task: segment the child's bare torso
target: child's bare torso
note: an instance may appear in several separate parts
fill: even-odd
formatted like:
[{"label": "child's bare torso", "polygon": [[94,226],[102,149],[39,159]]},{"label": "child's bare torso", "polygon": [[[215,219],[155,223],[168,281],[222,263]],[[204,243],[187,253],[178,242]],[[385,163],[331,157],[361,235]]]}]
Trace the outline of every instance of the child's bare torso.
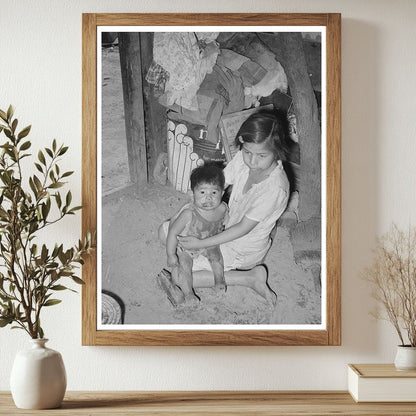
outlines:
[{"label": "child's bare torso", "polygon": [[[192,236],[202,239],[215,235],[223,231],[224,227],[224,222],[227,211],[223,206],[218,213],[212,213],[211,218],[214,218],[214,220],[209,220],[205,218],[200,214],[198,210],[193,204],[188,208],[192,210],[192,216],[191,220],[187,225],[183,231],[181,235]],[[201,250],[184,250],[187,252],[193,257],[195,257],[200,254],[204,255],[205,248]]]}]

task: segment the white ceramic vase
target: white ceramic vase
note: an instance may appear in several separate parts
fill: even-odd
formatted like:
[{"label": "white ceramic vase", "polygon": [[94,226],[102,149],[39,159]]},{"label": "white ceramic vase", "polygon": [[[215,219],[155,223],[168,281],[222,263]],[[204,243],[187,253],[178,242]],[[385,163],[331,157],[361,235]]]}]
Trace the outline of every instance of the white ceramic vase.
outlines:
[{"label": "white ceramic vase", "polygon": [[47,339],[31,339],[31,348],[17,353],[15,359],[12,369],[10,381],[11,392],[16,406],[23,409],[47,409],[59,407],[61,405],[66,389],[66,373],[62,357],[60,353],[45,346]]},{"label": "white ceramic vase", "polygon": [[396,356],[394,362],[396,369],[400,371],[416,371],[416,347],[406,346],[398,346]]}]

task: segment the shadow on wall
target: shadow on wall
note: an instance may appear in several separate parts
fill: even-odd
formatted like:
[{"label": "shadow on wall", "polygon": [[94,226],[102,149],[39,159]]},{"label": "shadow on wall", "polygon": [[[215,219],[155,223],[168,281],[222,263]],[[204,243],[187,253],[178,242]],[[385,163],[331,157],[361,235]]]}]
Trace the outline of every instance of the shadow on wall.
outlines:
[{"label": "shadow on wall", "polygon": [[360,277],[360,271],[371,263],[371,250],[374,245],[374,237],[378,232],[377,226],[379,217],[378,201],[381,187],[379,180],[380,168],[379,163],[380,143],[377,139],[380,134],[380,92],[381,86],[379,67],[381,46],[378,28],[362,21],[351,19],[342,19],[342,26],[342,183],[342,299],[343,303],[342,314],[342,345],[350,349],[352,353],[374,355],[381,343],[376,324],[371,316],[370,288]]}]

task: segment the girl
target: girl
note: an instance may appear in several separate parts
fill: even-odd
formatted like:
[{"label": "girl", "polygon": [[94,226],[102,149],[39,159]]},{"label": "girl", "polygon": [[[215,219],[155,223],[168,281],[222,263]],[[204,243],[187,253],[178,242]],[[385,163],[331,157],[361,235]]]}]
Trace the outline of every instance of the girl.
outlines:
[{"label": "girl", "polygon": [[[242,125],[237,134],[236,143],[239,150],[225,168],[224,172],[226,185],[233,185],[229,202],[229,217],[223,232],[204,239],[193,237],[178,237],[179,244],[185,249],[201,249],[219,245],[223,256],[226,286],[241,285],[252,288],[268,302],[274,306],[277,296],[267,285],[267,270],[262,263],[271,245],[270,234],[278,219],[286,208],[289,196],[289,183],[282,164],[288,151],[284,126],[277,113],[259,112],[250,116]],[[210,287],[214,285],[213,275],[208,264],[203,264],[203,257],[200,262],[194,261],[193,287]],[[163,287],[170,299],[181,297],[180,290],[165,271],[157,278],[164,281]]]}]

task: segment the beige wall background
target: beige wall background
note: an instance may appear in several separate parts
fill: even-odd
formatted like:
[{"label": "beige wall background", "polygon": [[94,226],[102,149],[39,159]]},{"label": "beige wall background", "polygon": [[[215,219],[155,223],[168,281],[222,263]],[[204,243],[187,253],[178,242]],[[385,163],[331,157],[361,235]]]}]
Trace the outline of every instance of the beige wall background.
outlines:
[{"label": "beige wall background", "polygon": [[[199,2],[191,0],[122,0],[37,0],[0,0],[0,109],[13,103],[22,125],[32,124],[31,140],[35,149],[48,145],[54,137],[71,147],[62,167],[77,171],[70,182],[75,202],[80,201],[81,187],[81,14],[85,12],[294,12],[342,12],[342,347],[81,347],[81,296],[65,292],[63,303],[46,311],[44,321],[50,347],[61,351],[66,365],[69,390],[176,390],[347,389],[346,367],[348,363],[384,363],[393,362],[397,340],[390,324],[373,320],[369,313],[374,307],[368,287],[358,274],[371,261],[371,251],[376,235],[386,231],[393,220],[403,227],[416,222],[415,164],[416,146],[416,88],[415,73],[416,3],[412,0],[238,0]],[[15,352],[27,347],[28,339],[24,333],[6,328],[0,330],[0,390],[9,390],[8,380]],[[45,239],[72,244],[80,234],[80,215],[57,227]]]}]

